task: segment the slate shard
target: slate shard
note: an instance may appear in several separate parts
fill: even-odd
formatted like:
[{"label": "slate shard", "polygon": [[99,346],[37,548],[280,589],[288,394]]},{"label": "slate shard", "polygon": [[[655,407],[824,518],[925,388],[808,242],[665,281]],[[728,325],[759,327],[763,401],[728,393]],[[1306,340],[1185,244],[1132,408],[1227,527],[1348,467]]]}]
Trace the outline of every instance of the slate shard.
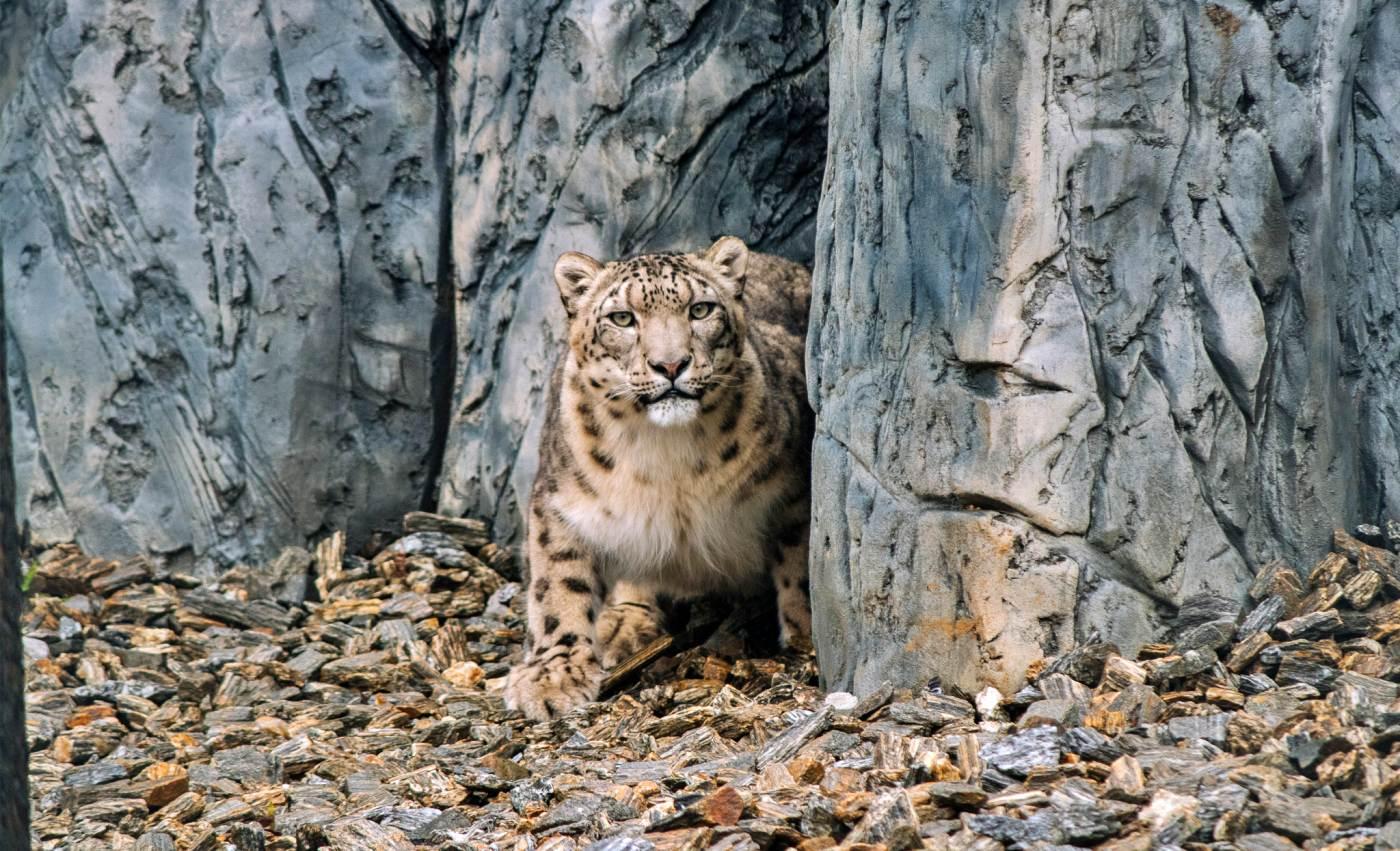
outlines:
[{"label": "slate shard", "polygon": [[[313,549],[317,599],[275,605],[294,625],[280,632],[231,613],[257,564],[230,580],[169,583],[150,571],[111,591],[31,595],[25,634],[55,651],[29,662],[26,697],[37,849],[57,851],[74,835],[93,837],[105,847],[279,849],[537,848],[546,850],[693,851],[950,846],[1149,848],[1150,842],[1281,849],[1369,839],[1393,784],[1392,751],[1400,742],[1400,668],[1389,649],[1400,632],[1400,587],[1386,581],[1357,596],[1339,591],[1363,559],[1383,570],[1389,554],[1346,536],[1301,579],[1285,566],[1274,569],[1242,613],[1204,596],[1185,614],[1192,623],[1129,655],[1092,637],[1036,664],[1032,682],[1010,693],[984,686],[968,701],[952,691],[879,684],[864,698],[822,691],[810,652],[746,656],[761,645],[735,634],[649,659],[616,695],[556,721],[532,724],[503,706],[500,683],[523,649],[525,595],[490,566],[475,523],[453,526],[419,517],[363,558],[344,555],[338,534]],[[161,598],[168,620],[133,623],[127,599]],[[94,561],[67,547],[43,561],[81,571]]]}]

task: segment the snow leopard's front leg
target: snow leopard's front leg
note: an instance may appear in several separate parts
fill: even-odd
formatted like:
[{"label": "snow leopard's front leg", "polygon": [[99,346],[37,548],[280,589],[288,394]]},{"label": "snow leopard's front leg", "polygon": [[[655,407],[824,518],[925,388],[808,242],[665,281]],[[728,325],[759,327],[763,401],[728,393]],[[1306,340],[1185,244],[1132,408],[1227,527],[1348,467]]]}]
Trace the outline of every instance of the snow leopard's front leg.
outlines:
[{"label": "snow leopard's front leg", "polygon": [[811,640],[811,611],[808,566],[808,544],[809,506],[808,499],[803,498],[790,504],[782,514],[776,527],[770,550],[770,568],[777,594],[781,642],[784,647],[805,647]]},{"label": "snow leopard's front leg", "polygon": [[562,518],[543,504],[541,494],[532,503],[532,519],[528,549],[531,576],[527,601],[529,648],[526,658],[514,667],[507,678],[505,696],[508,705],[536,721],[556,717],[597,698],[602,674],[596,638],[596,623],[602,595],[602,584],[595,555]]},{"label": "snow leopard's front leg", "polygon": [[654,591],[631,582],[619,581],[610,589],[607,606],[598,620],[598,636],[605,668],[610,669],[624,661],[664,633],[664,617]]}]

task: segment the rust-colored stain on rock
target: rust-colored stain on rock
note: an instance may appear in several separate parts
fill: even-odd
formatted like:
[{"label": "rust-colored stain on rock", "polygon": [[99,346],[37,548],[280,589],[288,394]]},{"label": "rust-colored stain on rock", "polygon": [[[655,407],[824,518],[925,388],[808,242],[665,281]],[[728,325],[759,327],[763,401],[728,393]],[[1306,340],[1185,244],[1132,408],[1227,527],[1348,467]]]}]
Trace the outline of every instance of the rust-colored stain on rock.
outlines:
[{"label": "rust-colored stain on rock", "polygon": [[926,648],[937,639],[955,640],[963,637],[977,634],[981,627],[980,618],[932,618],[919,620],[904,648],[906,652],[912,652]]},{"label": "rust-colored stain on rock", "polygon": [[1221,6],[1214,4],[1207,4],[1204,10],[1206,16],[1217,31],[1228,38],[1236,34],[1242,26],[1241,21],[1233,13]]}]

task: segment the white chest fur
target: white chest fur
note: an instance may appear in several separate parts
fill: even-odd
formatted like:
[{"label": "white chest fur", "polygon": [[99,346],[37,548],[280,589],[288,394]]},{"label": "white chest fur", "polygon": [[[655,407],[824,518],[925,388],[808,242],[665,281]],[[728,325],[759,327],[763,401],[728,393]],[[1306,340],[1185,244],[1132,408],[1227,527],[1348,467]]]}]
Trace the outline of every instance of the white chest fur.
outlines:
[{"label": "white chest fur", "polygon": [[588,477],[598,496],[563,506],[564,514],[580,535],[605,556],[604,571],[612,578],[653,585],[674,596],[687,597],[714,591],[735,591],[757,586],[765,576],[765,538],[772,498],[766,494],[751,495],[739,504],[730,478],[717,471],[697,475],[696,466],[707,460],[714,467],[713,452],[687,428],[650,428],[613,435],[604,443],[615,463],[613,470]]}]

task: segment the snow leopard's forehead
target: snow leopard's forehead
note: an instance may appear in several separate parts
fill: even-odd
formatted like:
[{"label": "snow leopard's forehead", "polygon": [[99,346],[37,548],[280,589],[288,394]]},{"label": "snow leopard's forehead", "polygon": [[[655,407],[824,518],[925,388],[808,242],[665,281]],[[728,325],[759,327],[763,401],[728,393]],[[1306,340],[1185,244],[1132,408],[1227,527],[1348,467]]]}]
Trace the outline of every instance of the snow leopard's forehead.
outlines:
[{"label": "snow leopard's forehead", "polygon": [[650,312],[685,309],[700,294],[715,295],[718,291],[717,281],[693,256],[676,252],[667,252],[642,255],[610,264],[607,273],[610,292],[623,294],[627,302],[636,309]]}]

